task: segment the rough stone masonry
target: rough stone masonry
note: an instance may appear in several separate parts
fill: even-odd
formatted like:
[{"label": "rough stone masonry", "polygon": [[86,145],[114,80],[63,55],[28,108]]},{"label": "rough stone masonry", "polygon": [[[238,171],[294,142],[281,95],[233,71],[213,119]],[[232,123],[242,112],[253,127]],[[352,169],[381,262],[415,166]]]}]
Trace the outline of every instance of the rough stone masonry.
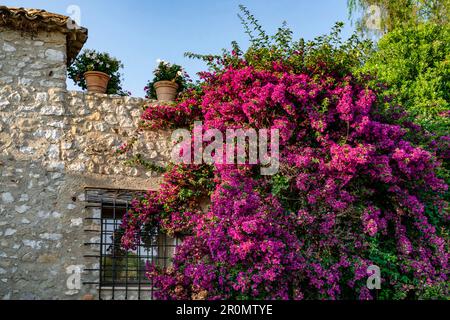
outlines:
[{"label": "rough stone masonry", "polygon": [[[85,241],[92,242],[99,241],[83,231],[88,227],[85,218],[96,213],[85,208],[85,187],[139,190],[157,189],[161,178],[156,173],[126,166],[113,150],[122,143],[136,130],[143,105],[151,102],[136,98],[66,91],[66,68],[69,60],[68,51],[72,54],[82,48],[73,49],[73,33],[66,32],[64,26],[47,31],[41,30],[33,34],[17,29],[14,25],[0,26],[0,299],[82,299],[88,295],[96,296],[97,288],[93,285],[80,285],[73,277],[80,273],[82,283],[86,277],[99,277],[95,273],[88,275],[82,270],[98,266],[98,261],[84,257],[95,248],[84,245]],[[158,164],[164,165],[169,157],[170,143],[168,134],[163,132],[144,132],[135,147]],[[52,24],[54,20],[44,19],[35,20],[45,24]],[[0,7],[0,12],[7,9]]]}]

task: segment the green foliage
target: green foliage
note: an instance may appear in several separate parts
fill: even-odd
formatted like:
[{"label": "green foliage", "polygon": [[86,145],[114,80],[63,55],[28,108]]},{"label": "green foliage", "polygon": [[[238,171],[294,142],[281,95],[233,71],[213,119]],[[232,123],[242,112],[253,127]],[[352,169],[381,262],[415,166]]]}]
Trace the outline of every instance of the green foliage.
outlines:
[{"label": "green foliage", "polygon": [[68,69],[68,77],[73,80],[73,82],[84,90],[88,89],[84,78],[84,73],[90,71],[97,71],[107,73],[110,77],[107,90],[107,94],[116,94],[124,96],[131,94],[122,90],[120,69],[123,68],[123,64],[117,59],[111,56],[107,53],[101,53],[94,50],[85,49],[82,54],[78,55],[73,64]]},{"label": "green foliage", "polygon": [[450,28],[429,23],[405,29],[398,29],[385,35],[379,42],[378,49],[361,69],[362,73],[371,73],[374,77],[373,82],[380,81],[387,83],[386,96],[392,96],[395,102],[405,107],[409,112],[413,120],[428,130],[439,135],[445,135],[449,134],[450,119],[447,114],[450,109]]},{"label": "green foliage", "polygon": [[187,87],[187,83],[189,78],[187,74],[180,65],[174,64],[164,61],[159,61],[158,67],[154,71],[154,76],[153,80],[149,81],[147,85],[144,89],[146,92],[146,97],[150,99],[155,99],[157,98],[155,89],[154,84],[159,81],[171,81],[177,83],[179,86],[178,90],[181,92]]},{"label": "green foliage", "polygon": [[126,281],[131,282],[139,280],[139,273],[145,270],[145,261],[140,258],[136,254],[131,252],[126,253],[122,252],[115,256],[106,256],[102,257],[103,261],[102,265],[104,269],[103,280],[108,283],[116,282],[124,282]]},{"label": "green foliage", "polygon": [[272,180],[272,194],[276,196],[281,196],[279,195],[285,194],[286,191],[289,190],[289,179],[281,175],[275,175]]},{"label": "green foliage", "polygon": [[[241,5],[239,7],[242,14],[237,14],[240,19],[246,33],[249,35],[250,39],[251,46],[257,48],[267,47],[270,43],[269,37],[264,30],[257,20],[245,6]],[[257,36],[253,35],[255,30],[258,34]]]},{"label": "green foliage", "polygon": [[329,34],[317,37],[312,41],[306,41],[302,38],[294,41],[292,31],[285,22],[274,35],[270,36],[265,32],[257,20],[245,6],[239,6],[242,13],[239,17],[244,28],[250,39],[249,49],[244,53],[236,42],[232,42],[232,51],[223,50],[221,55],[202,55],[189,52],[185,54],[186,57],[203,60],[208,66],[211,71],[221,72],[223,65],[238,66],[244,59],[247,64],[262,70],[271,69],[275,61],[282,61],[285,66],[297,73],[322,74],[329,72],[328,67],[333,65],[333,72],[343,76],[349,73],[356,68],[360,68],[373,49],[371,40],[361,40],[356,33],[345,41],[340,37],[344,24],[340,22],[336,23]]},{"label": "green foliage", "polygon": [[179,193],[178,196],[180,200],[184,201],[193,197],[194,193],[194,191],[190,189],[184,188],[182,188]]},{"label": "green foliage", "polygon": [[158,173],[162,173],[166,172],[166,169],[150,161],[145,159],[142,154],[136,154],[131,157],[124,162],[125,165],[134,167],[137,166],[141,166],[146,169],[146,170],[151,171]]},{"label": "green foliage", "polygon": [[450,284],[445,282],[443,282],[438,285],[436,285],[430,286],[425,288],[424,292],[419,295],[420,300],[421,299],[430,300],[450,300],[449,296],[445,293],[450,289]]},{"label": "green foliage", "polygon": [[379,28],[378,33],[383,34],[394,30],[398,28],[410,27],[427,21],[441,25],[448,25],[450,21],[450,0],[348,0],[349,14],[354,17],[359,15],[356,23],[358,30],[364,33],[377,32],[377,30],[370,30],[367,25],[368,19],[374,19],[374,13],[370,10],[375,6],[380,9]]},{"label": "green foliage", "polygon": [[[343,41],[341,37],[341,33],[344,23],[336,23],[330,34],[318,37],[311,41],[306,43],[304,57],[304,65],[315,72],[319,72],[327,66],[334,66],[333,71],[342,76],[352,73],[353,69],[362,66],[373,49],[371,40],[362,40],[354,33],[348,40]],[[324,70],[323,72],[330,72],[331,70]]]}]

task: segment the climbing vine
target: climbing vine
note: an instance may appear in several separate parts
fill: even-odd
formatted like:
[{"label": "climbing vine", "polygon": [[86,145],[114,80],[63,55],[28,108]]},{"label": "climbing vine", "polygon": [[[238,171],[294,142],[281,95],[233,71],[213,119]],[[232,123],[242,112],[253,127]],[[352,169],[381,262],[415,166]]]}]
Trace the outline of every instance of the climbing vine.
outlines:
[{"label": "climbing vine", "polygon": [[[447,297],[448,245],[448,218],[443,195],[448,186],[435,176],[440,164],[432,148],[418,147],[414,141],[414,131],[399,108],[386,108],[381,87],[368,87],[363,76],[354,76],[352,70],[362,62],[369,46],[353,37],[343,43],[339,37],[341,25],[337,25],[331,34],[309,42],[292,40],[292,32],[284,25],[274,37],[269,37],[250,13],[242,7],[246,29],[251,35],[251,47],[244,53],[234,42],[232,51],[219,56],[195,56],[208,62],[211,70],[201,74],[202,81],[198,88],[189,90],[176,105],[146,108],[142,118],[149,128],[191,127],[194,120],[202,120],[205,129],[214,128],[224,131],[228,128],[278,129],[280,133],[280,170],[275,176],[261,176],[258,165],[171,165],[165,174],[160,191],[135,199],[122,224],[125,234],[122,239],[123,248],[135,247],[142,229],[158,223],[170,235],[184,237],[170,267],[164,270],[149,264],[148,275],[158,288],[157,299],[373,299],[387,299]],[[382,284],[377,296],[366,287],[367,267],[375,264],[381,269]],[[204,199],[211,201],[209,207],[202,208]]]}]

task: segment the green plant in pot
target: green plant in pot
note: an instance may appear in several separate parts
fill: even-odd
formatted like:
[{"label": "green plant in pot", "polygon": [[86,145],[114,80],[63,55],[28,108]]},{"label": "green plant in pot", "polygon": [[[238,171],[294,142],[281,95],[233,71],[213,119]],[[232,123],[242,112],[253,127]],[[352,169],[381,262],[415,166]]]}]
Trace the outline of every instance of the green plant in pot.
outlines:
[{"label": "green plant in pot", "polygon": [[186,87],[189,77],[186,73],[181,66],[157,59],[158,66],[154,71],[154,77],[152,81],[150,81],[144,89],[146,92],[146,97],[150,99],[156,99],[160,101],[173,101],[176,99],[178,92],[183,91]]},{"label": "green plant in pot", "polygon": [[121,78],[120,69],[123,68],[123,64],[117,59],[111,56],[107,53],[101,53],[94,50],[86,49],[77,57],[72,65],[68,69],[68,77],[73,80],[76,85],[89,92],[96,93],[102,93],[122,95],[130,95],[130,93],[123,90],[121,84]]}]

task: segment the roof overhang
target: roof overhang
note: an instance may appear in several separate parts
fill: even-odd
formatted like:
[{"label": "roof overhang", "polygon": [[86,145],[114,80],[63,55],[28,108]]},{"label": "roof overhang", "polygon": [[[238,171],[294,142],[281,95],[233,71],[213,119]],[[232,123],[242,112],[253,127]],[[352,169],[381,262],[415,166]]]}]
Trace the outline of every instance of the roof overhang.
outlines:
[{"label": "roof overhang", "polygon": [[11,29],[35,36],[40,32],[61,32],[66,35],[67,41],[67,65],[69,66],[74,60],[82,48],[88,37],[88,29],[78,26],[70,17],[58,14],[50,13],[44,10],[17,8],[2,6],[0,6],[0,27]]}]

